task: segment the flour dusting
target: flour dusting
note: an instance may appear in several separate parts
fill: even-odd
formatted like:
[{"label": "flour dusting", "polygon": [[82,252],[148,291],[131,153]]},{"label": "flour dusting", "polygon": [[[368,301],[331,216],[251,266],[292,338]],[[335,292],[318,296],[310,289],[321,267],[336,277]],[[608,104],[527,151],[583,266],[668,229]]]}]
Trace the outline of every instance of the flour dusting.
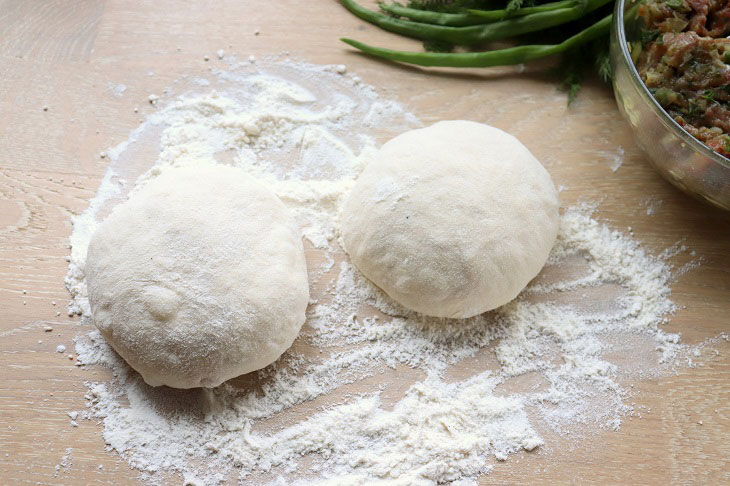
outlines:
[{"label": "flour dusting", "polygon": [[[589,205],[564,209],[557,243],[546,267],[517,300],[492,312],[464,320],[428,318],[404,309],[361,276],[342,252],[337,217],[345,195],[381,142],[421,123],[401,105],[384,99],[342,67],[262,60],[240,63],[226,56],[227,67],[204,78],[183,79],[153,103],[157,110],[122,143],[106,152],[111,165],[87,210],[74,219],[71,260],[66,282],[74,299],[69,311],[80,315],[85,331],[75,342],[79,363],[109,367],[114,377],[109,381],[87,382],[87,411],[78,417],[101,419],[108,448],[116,451],[150,483],[162,484],[181,473],[186,484],[213,485],[232,479],[259,484],[472,484],[515,452],[539,450],[546,440],[537,430],[550,430],[557,435],[586,434],[605,428],[618,429],[623,418],[634,411],[625,382],[671,370],[685,350],[677,335],[663,332],[659,327],[676,309],[670,298],[670,255],[653,256],[631,238],[597,221]],[[212,162],[231,165],[247,171],[278,194],[300,223],[307,245],[312,300],[302,332],[292,348],[274,365],[211,389],[176,390],[150,387],[117,356],[93,327],[83,278],[88,240],[98,222],[135,188],[171,168]]]}]

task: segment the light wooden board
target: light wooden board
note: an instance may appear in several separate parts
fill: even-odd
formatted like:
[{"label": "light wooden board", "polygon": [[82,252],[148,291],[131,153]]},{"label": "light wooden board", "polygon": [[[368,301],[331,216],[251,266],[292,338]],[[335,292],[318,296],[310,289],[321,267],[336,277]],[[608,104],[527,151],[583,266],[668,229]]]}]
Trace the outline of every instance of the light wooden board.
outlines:
[{"label": "light wooden board", "polygon": [[[657,176],[638,149],[618,113],[609,87],[590,82],[570,109],[550,78],[533,68],[517,75],[513,69],[432,72],[380,62],[358,55],[337,41],[343,34],[375,44],[418,49],[417,44],[366,25],[329,0],[260,2],[235,0],[190,2],[119,0],[34,1],[0,0],[0,310],[0,484],[138,484],[137,474],[113,453],[105,453],[100,424],[84,421],[72,428],[66,411],[84,409],[84,380],[105,378],[106,370],[81,370],[55,348],[60,343],[71,349],[79,327],[63,312],[69,297],[63,285],[72,215],[83,210],[107,167],[99,152],[126,139],[143,115],[152,110],[145,98],[183,75],[204,71],[214,62],[202,60],[219,49],[241,56],[274,54],[283,51],[315,63],[343,63],[387,97],[402,101],[425,122],[461,118],[489,123],[514,133],[545,163],[557,183],[565,187],[561,202],[599,201],[598,217],[618,228],[631,227],[647,248],[657,252],[679,241],[696,252],[702,266],[679,276],[673,286],[673,299],[681,307],[666,329],[681,333],[684,342],[695,343],[730,330],[730,216],[687,198]],[[481,480],[482,484],[525,484],[539,482],[567,484],[728,484],[730,475],[730,345],[721,342],[703,367],[688,369],[670,377],[634,383],[638,401],[652,411],[626,420],[620,431],[510,458]],[[73,465],[56,475],[54,467],[71,446]],[[623,149],[624,164],[615,172],[610,168],[619,149]],[[109,86],[126,84],[124,96],[115,96]],[[673,260],[679,266],[691,258],[686,252]]]}]

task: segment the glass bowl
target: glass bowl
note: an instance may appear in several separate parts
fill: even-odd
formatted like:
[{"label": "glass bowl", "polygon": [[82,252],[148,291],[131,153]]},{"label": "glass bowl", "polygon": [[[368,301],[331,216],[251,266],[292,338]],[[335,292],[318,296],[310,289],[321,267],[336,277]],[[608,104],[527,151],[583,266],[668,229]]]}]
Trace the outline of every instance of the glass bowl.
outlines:
[{"label": "glass bowl", "polygon": [[642,81],[631,57],[630,44],[639,39],[639,26],[634,7],[642,0],[616,0],[610,43],[610,54],[613,71],[613,88],[620,112],[632,128],[637,143],[657,170],[668,180],[683,191],[699,199],[726,210],[730,210],[730,160],[715,152],[693,137],[669,116],[651,94]]}]

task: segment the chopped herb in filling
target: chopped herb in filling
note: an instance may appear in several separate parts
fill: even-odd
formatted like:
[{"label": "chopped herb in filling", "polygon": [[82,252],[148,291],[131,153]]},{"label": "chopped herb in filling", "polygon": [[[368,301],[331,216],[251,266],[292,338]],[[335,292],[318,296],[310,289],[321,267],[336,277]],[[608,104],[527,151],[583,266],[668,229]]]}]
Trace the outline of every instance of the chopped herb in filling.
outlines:
[{"label": "chopped herb in filling", "polygon": [[640,75],[649,90],[665,110],[692,135],[720,154],[730,157],[730,39],[726,38],[730,33],[730,0],[647,0],[639,6],[638,14],[645,26],[641,39],[641,47],[632,53]]}]

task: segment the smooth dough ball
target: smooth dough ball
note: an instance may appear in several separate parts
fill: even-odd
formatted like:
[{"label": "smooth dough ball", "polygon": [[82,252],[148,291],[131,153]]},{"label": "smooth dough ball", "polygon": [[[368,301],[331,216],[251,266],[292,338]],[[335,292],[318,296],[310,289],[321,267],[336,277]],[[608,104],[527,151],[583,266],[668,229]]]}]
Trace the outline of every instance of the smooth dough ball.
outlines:
[{"label": "smooth dough ball", "polygon": [[164,171],[115,208],[94,233],[89,245],[85,269],[90,303],[95,324],[114,349],[152,386],[165,385],[178,388],[214,387],[229,379],[264,367],[275,361],[292,343],[304,322],[309,295],[305,258],[300,234],[283,204],[276,195],[239,169],[218,165],[175,168]]},{"label": "smooth dough ball", "polygon": [[557,194],[549,174],[529,151],[514,137],[494,127],[467,121],[443,121],[432,126],[403,133],[383,145],[376,157],[362,172],[344,205],[342,216],[342,234],[345,247],[352,261],[363,274],[403,306],[427,315],[454,318],[470,317],[498,307],[514,299],[544,265],[555,241],[559,225],[559,204]]}]

